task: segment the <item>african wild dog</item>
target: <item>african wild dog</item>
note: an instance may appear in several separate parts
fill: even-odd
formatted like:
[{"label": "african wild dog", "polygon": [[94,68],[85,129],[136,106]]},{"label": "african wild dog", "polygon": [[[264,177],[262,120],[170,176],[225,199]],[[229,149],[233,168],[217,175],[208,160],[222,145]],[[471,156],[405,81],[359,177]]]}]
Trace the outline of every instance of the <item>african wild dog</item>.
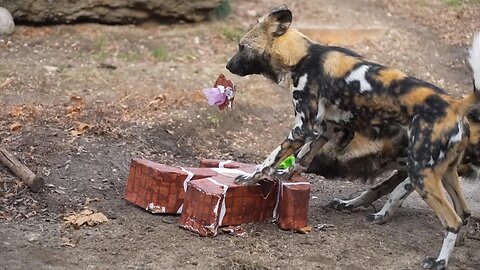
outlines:
[{"label": "african wild dog", "polygon": [[[406,170],[406,148],[408,144],[407,135],[406,131],[401,133],[395,138],[384,138],[375,140],[371,140],[358,133],[356,133],[353,139],[343,148],[333,145],[334,142],[329,141],[316,155],[305,172],[312,173],[326,177],[333,178],[338,177],[363,180],[363,182],[376,179],[389,170]],[[459,165],[458,170],[459,176],[465,178],[474,180],[480,178],[480,107],[469,112],[466,116],[470,127],[470,142]]]},{"label": "african wild dog", "polygon": [[[403,131],[407,132],[407,175],[403,178],[398,177],[385,187],[384,194],[392,193],[400,201],[403,194],[415,189],[439,217],[446,230],[442,248],[437,258],[427,258],[422,266],[432,269],[445,269],[460,230],[470,215],[460,187],[457,172],[457,165],[469,141],[469,125],[465,115],[480,101],[476,91],[461,100],[454,99],[444,90],[403,73],[366,60],[348,49],[316,44],[295,29],[290,28],[292,13],[285,5],[274,9],[259,19],[258,23],[240,40],[238,51],[227,64],[227,70],[241,76],[260,74],[279,84],[286,85],[292,92],[295,111],[295,125],[283,143],[277,147],[252,175],[236,177],[237,184],[252,185],[263,179],[287,179],[292,173],[305,170],[317,152],[331,139],[341,148],[347,146],[356,132],[370,139],[394,138]],[[474,42],[470,60],[474,72],[475,88],[480,88],[480,36]],[[292,154],[296,154],[297,162],[290,171],[280,176],[275,176],[275,169],[282,160]],[[452,199],[454,208],[449,203],[442,189],[442,183]]]}]

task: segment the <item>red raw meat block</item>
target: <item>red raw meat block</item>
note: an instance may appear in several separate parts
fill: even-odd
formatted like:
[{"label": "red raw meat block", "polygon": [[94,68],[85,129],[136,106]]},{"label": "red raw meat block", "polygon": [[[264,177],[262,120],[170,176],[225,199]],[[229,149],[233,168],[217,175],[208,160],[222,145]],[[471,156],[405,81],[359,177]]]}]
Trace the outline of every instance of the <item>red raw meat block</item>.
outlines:
[{"label": "red raw meat block", "polygon": [[143,159],[132,159],[125,194],[125,199],[130,202],[143,208],[153,213],[181,213],[183,207],[183,203],[188,182],[192,180],[217,175],[217,173],[211,169],[205,168],[187,168],[168,166],[147,160]]},{"label": "red raw meat block", "polygon": [[274,214],[277,224],[281,229],[290,230],[303,231],[308,225],[308,210],[311,185],[307,182],[283,182],[280,187]]},{"label": "red raw meat block", "polygon": [[275,207],[278,188],[278,184],[272,185],[271,192],[264,194],[260,185],[246,186],[242,186],[234,183],[234,177],[229,177],[221,175],[189,182],[184,204],[183,212],[180,218],[180,226],[184,228],[198,233],[202,236],[216,236],[219,227],[254,222],[259,222],[273,219],[273,211]]}]

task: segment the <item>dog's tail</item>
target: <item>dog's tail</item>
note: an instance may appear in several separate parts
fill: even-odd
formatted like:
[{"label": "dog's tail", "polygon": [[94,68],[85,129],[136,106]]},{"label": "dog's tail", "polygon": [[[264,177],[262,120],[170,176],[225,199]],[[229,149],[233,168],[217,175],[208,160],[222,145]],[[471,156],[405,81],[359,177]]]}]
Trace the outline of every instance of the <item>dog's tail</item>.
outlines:
[{"label": "dog's tail", "polygon": [[477,107],[480,103],[480,31],[474,35],[473,43],[470,51],[469,62],[472,69],[473,75],[473,92],[466,97],[460,101],[461,105],[467,114],[473,107]]}]

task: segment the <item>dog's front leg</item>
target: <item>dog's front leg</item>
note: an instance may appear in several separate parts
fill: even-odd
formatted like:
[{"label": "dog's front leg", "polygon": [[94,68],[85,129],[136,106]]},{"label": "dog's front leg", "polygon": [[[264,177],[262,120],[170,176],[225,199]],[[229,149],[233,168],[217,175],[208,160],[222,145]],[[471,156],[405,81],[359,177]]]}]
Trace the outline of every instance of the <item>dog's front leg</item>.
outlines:
[{"label": "dog's front leg", "polygon": [[[236,178],[236,183],[243,185],[252,185],[263,179],[273,180],[272,177],[278,165],[286,158],[294,153],[303,146],[322,135],[322,132],[326,130],[325,124],[318,128],[317,129],[315,124],[319,118],[317,114],[318,111],[325,111],[325,106],[323,102],[318,102],[317,96],[311,97],[304,93],[305,89],[295,90],[300,88],[294,88],[295,121],[295,125],[287,137],[266,159],[257,169],[252,175],[241,175]],[[301,94],[295,94],[296,91],[303,93]],[[320,122],[324,123],[322,119],[320,119]],[[309,99],[313,102],[308,103]],[[322,114],[320,118],[323,118]]]},{"label": "dog's front leg", "polygon": [[316,155],[324,146],[328,141],[332,140],[337,141],[346,136],[348,136],[346,130],[336,130],[336,125],[329,123],[325,123],[321,126],[325,130],[313,140],[306,142],[301,148],[296,157],[295,165],[289,168],[284,172],[282,173],[280,178],[285,181],[290,179],[294,174],[299,173],[306,171],[312,161]]},{"label": "dog's front leg", "polygon": [[288,137],[283,141],[283,143],[274,150],[271,153],[261,165],[257,169],[252,175],[240,175],[236,177],[236,183],[243,185],[252,185],[258,182],[263,178],[267,179],[272,180],[271,178],[275,170],[279,163],[289,156],[293,154],[305,143],[306,139],[302,132],[301,132],[295,127],[290,133]]}]

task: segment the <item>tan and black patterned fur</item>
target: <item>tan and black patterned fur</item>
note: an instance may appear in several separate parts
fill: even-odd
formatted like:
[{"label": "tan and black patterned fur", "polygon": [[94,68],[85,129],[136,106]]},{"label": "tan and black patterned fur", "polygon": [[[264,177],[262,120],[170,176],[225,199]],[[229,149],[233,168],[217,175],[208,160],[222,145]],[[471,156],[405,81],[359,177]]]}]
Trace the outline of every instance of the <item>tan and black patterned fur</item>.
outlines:
[{"label": "tan and black patterned fur", "polygon": [[[398,201],[415,189],[439,217],[446,230],[446,234],[439,256],[425,261],[424,267],[432,269],[444,269],[460,230],[470,214],[458,181],[457,167],[469,142],[470,129],[468,121],[465,117],[479,101],[476,90],[462,100],[454,99],[445,91],[433,85],[410,76],[398,70],[389,68],[367,60],[346,48],[327,46],[315,43],[290,26],[292,19],[292,12],[284,6],[276,8],[261,18],[258,22],[239,42],[239,50],[227,64],[227,69],[233,73],[241,76],[260,74],[279,84],[284,85],[292,91],[295,116],[295,124],[289,135],[269,156],[253,175],[237,177],[237,184],[252,185],[263,179],[287,179],[292,173],[304,171],[310,164],[315,155],[330,141],[340,149],[347,146],[357,133],[371,140],[393,139],[403,132],[407,133],[406,147],[408,167],[405,175],[394,179],[381,193],[386,194],[391,193]],[[298,161],[290,171],[280,176],[275,175],[277,165],[285,158],[294,153]],[[453,208],[444,195],[444,186],[455,204]]]}]

